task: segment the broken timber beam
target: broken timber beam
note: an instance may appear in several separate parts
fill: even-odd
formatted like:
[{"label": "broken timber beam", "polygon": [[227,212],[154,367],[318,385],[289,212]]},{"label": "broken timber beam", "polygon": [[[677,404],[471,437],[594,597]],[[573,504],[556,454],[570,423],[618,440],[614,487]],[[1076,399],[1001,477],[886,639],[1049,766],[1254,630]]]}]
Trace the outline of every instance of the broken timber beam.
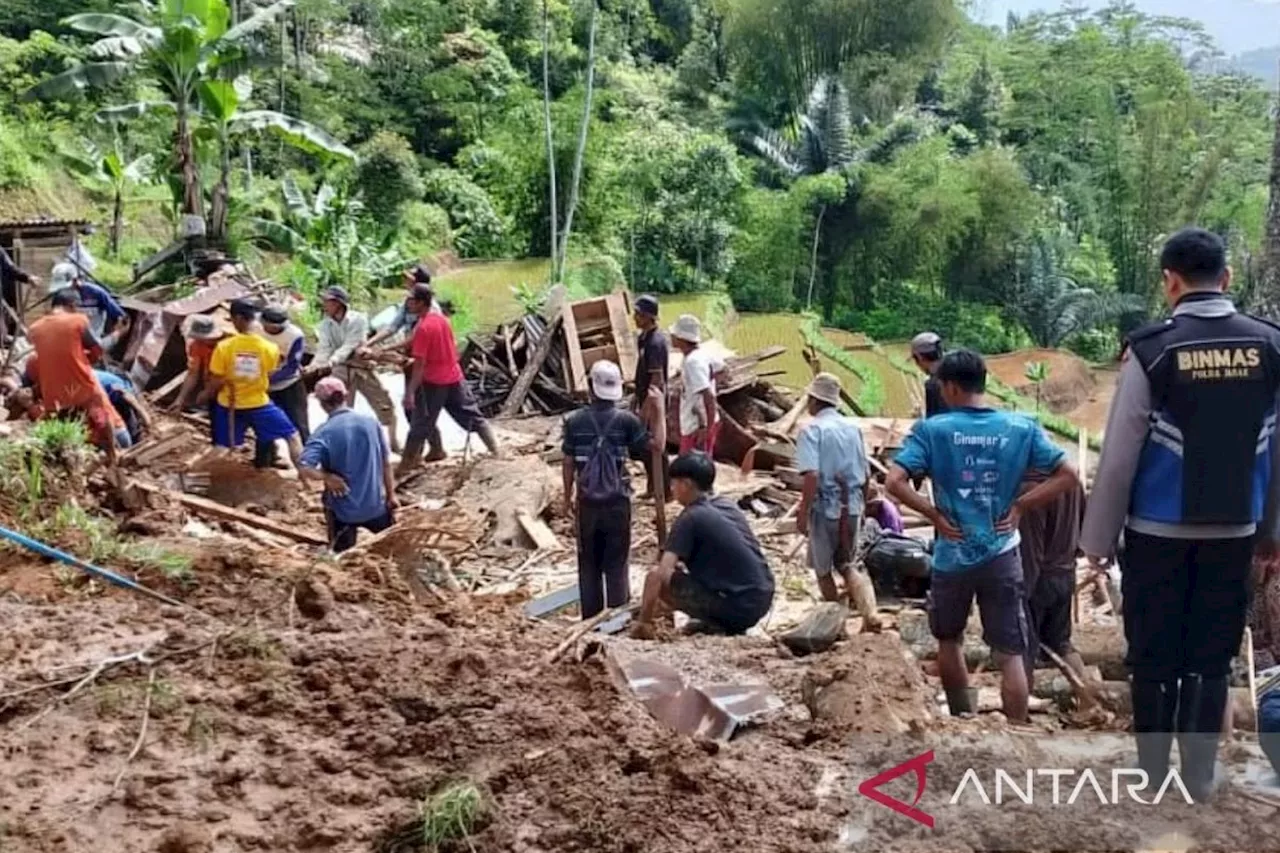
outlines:
[{"label": "broken timber beam", "polygon": [[138,482],[138,487],[148,493],[166,495],[192,510],[222,520],[242,523],[254,528],[300,543],[327,547],[330,543],[325,536],[281,524],[205,498],[173,491],[149,484]]},{"label": "broken timber beam", "polygon": [[555,336],[563,322],[563,314],[557,314],[548,323],[536,347],[531,353],[512,390],[506,400],[500,413],[504,417],[511,417],[518,413],[552,347]]},{"label": "broken timber beam", "polygon": [[182,386],[186,379],[188,374],[186,370],[183,370],[170,381],[154,391],[147,394],[147,398],[152,402],[158,404],[162,402],[173,394]]}]

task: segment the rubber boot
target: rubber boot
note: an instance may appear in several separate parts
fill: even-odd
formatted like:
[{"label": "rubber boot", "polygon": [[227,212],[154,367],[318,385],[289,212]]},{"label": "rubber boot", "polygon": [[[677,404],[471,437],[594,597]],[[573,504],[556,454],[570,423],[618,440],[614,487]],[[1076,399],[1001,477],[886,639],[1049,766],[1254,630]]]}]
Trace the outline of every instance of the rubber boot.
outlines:
[{"label": "rubber boot", "polygon": [[1178,701],[1178,683],[1136,680],[1131,683],[1131,700],[1133,709],[1135,738],[1137,743],[1139,767],[1147,773],[1148,784],[1157,791],[1168,775]]},{"label": "rubber boot", "polygon": [[946,691],[946,698],[951,715],[957,717],[975,714],[977,705],[977,690],[973,688],[963,688],[959,689]]},{"label": "rubber boot", "polygon": [[493,458],[498,459],[502,458],[502,454],[499,447],[491,426],[487,421],[483,421],[476,426],[475,431],[490,454]]},{"label": "rubber boot", "polygon": [[441,461],[447,458],[447,452],[443,449],[442,437],[438,428],[433,427],[427,438],[428,450],[425,460],[426,463],[433,463]]},{"label": "rubber boot", "polygon": [[416,439],[411,436],[406,440],[400,464],[396,470],[396,477],[402,477],[419,467],[422,462],[422,453],[424,445],[424,439]]},{"label": "rubber boot", "polygon": [[1179,699],[1177,735],[1181,760],[1181,776],[1189,794],[1198,803],[1207,802],[1215,791],[1215,767],[1228,688],[1226,677],[1208,678],[1198,674],[1183,676]]}]

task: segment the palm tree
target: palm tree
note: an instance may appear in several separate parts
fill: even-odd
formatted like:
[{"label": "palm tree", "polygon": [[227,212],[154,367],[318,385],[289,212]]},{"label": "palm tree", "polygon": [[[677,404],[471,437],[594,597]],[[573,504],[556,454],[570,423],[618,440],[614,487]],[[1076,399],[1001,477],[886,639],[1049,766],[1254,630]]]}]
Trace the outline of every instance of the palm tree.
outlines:
[{"label": "palm tree", "polygon": [[154,158],[148,153],[130,160],[125,156],[118,136],[110,149],[105,150],[89,143],[83,152],[65,152],[62,157],[71,170],[92,181],[107,186],[111,191],[113,203],[112,221],[109,238],[112,258],[118,256],[123,222],[123,196],[129,185],[148,181],[151,177]]},{"label": "palm tree", "polygon": [[1038,347],[1057,348],[1072,334],[1114,322],[1127,312],[1140,311],[1146,306],[1138,295],[1100,292],[1082,285],[1061,270],[1059,256],[1050,239],[1043,235],[1037,235],[1030,244],[1027,257],[1019,269],[1008,302],[1009,312],[1026,330]]},{"label": "palm tree", "polygon": [[[833,202],[850,210],[856,197],[858,178],[855,170],[863,163],[888,161],[898,149],[917,140],[931,130],[931,126],[914,112],[901,114],[878,136],[862,147],[856,147],[848,88],[837,74],[821,75],[812,88],[804,112],[795,119],[795,129],[788,131],[768,128],[758,123],[741,137],[740,142],[750,152],[770,163],[790,179],[825,174],[842,174],[846,180],[844,196]],[[820,205],[815,221],[811,253],[811,266],[806,306],[811,309],[818,268],[819,252],[830,202],[824,201]]]},{"label": "palm tree", "polygon": [[[181,212],[189,217],[203,217],[203,199],[193,142],[194,124],[203,108],[208,109],[223,99],[200,97],[207,83],[225,95],[231,82],[245,75],[260,58],[253,52],[253,38],[293,6],[296,0],[279,0],[231,27],[228,0],[161,0],[156,4],[144,4],[136,18],[114,13],[87,13],[70,16],[63,23],[70,28],[99,38],[89,49],[91,59],[36,85],[29,94],[38,97],[56,97],[72,91],[108,85],[134,75],[148,79],[161,90],[167,100],[138,102],[104,109],[98,116],[106,120],[127,120],[154,111],[173,112],[175,119],[173,160],[182,185]],[[227,131],[235,121],[244,129],[275,129],[295,141],[299,135],[325,150],[351,155],[324,132],[277,113],[254,111],[235,118],[233,110],[215,111],[214,119]],[[224,220],[211,222],[210,235],[216,238],[223,236]],[[225,198],[220,209],[215,198],[215,210],[222,216]],[[228,167],[224,152],[224,171]]]}]

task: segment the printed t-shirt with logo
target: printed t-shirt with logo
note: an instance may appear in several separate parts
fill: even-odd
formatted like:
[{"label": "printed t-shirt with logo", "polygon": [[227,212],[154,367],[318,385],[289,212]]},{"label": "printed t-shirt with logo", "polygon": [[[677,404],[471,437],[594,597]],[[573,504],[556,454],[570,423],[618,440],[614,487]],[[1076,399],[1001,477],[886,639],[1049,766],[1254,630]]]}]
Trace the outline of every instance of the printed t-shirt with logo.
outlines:
[{"label": "printed t-shirt with logo", "polygon": [[975,568],[1020,545],[1018,532],[996,533],[996,525],[1007,513],[1027,472],[1051,473],[1060,466],[1066,454],[1049,440],[1038,423],[1029,417],[983,408],[962,408],[917,422],[894,461],[913,476],[929,475],[933,481],[935,505],[962,530],[963,540],[954,543],[939,536],[935,544],[934,569],[940,572],[955,572]]},{"label": "printed t-shirt with logo", "polygon": [[210,373],[224,379],[225,383],[218,393],[218,404],[224,407],[232,408],[232,390],[234,390],[234,408],[238,410],[255,409],[269,404],[269,375],[277,366],[280,359],[279,349],[271,342],[252,334],[237,334],[217,344],[210,362]]}]

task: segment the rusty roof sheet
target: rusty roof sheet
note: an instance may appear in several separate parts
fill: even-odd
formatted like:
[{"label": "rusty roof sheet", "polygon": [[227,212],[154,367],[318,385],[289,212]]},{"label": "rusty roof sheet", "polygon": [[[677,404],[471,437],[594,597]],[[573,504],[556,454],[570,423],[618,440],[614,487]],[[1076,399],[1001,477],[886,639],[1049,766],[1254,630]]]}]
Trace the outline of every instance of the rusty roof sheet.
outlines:
[{"label": "rusty roof sheet", "polygon": [[204,313],[226,302],[247,296],[250,292],[246,287],[233,280],[223,284],[202,289],[189,296],[162,304],[147,301],[131,297],[124,297],[119,300],[123,307],[146,313],[161,311],[172,316],[183,317],[199,313]]}]

